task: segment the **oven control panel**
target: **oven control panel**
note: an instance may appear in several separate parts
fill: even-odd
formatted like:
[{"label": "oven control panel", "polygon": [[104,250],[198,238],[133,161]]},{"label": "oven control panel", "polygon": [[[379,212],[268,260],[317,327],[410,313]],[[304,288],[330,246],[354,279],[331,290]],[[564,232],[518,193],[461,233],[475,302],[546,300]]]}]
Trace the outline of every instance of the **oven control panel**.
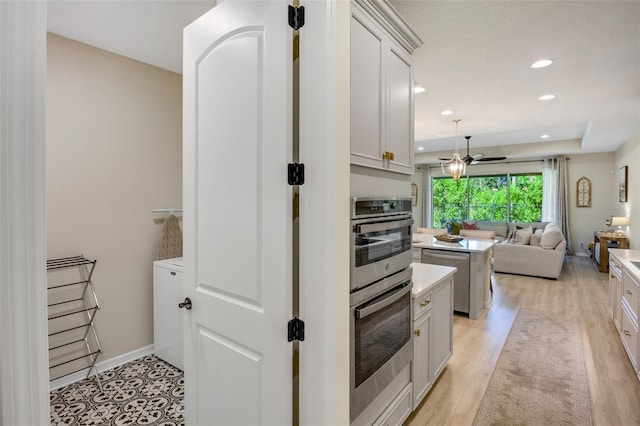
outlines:
[{"label": "oven control panel", "polygon": [[352,200],[352,219],[383,216],[402,215],[411,214],[412,210],[412,202],[411,198],[370,198],[354,197]]}]

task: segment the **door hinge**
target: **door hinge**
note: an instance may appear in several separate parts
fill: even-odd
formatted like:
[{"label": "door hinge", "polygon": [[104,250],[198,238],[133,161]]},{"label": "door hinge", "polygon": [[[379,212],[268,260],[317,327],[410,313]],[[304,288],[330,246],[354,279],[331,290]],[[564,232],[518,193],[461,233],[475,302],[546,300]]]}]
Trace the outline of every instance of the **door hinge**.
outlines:
[{"label": "door hinge", "polygon": [[304,169],[304,163],[288,163],[288,185],[303,185],[305,180]]},{"label": "door hinge", "polygon": [[288,322],[288,341],[291,342],[295,340],[300,341],[304,341],[305,336],[304,333],[304,322],[300,319],[295,317]]},{"label": "door hinge", "polygon": [[291,28],[298,30],[304,26],[304,6],[295,7],[289,4],[288,11],[288,22]]}]

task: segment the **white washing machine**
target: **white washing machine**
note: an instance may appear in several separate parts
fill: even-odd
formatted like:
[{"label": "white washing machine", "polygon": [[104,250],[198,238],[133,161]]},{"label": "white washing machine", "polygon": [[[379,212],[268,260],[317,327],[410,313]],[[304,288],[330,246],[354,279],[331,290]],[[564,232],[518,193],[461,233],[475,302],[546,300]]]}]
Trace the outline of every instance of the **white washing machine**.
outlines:
[{"label": "white washing machine", "polygon": [[178,368],[184,370],[183,328],[182,321],[183,311],[177,306],[182,300],[183,257],[153,261],[153,290],[154,342],[154,351],[156,356]]}]

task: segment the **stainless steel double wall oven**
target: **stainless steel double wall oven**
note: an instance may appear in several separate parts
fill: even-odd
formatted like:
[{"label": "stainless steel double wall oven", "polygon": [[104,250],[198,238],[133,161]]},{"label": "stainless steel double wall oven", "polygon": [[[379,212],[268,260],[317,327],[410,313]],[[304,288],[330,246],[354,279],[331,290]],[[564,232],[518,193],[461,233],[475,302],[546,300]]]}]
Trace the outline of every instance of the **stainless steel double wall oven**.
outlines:
[{"label": "stainless steel double wall oven", "polygon": [[410,198],[352,198],[351,280],[350,296],[351,316],[350,332],[351,336],[351,384],[350,401],[351,421],[355,420],[366,408],[396,377],[412,360],[411,305],[412,273],[411,266],[411,227],[413,223]]}]

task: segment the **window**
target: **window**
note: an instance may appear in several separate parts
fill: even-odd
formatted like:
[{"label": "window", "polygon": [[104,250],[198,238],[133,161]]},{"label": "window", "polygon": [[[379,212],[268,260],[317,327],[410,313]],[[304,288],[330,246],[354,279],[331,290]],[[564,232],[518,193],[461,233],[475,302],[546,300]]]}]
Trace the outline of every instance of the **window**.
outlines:
[{"label": "window", "polygon": [[540,221],[542,214],[542,173],[530,173],[528,174],[507,174],[483,176],[468,176],[456,181],[449,177],[437,177],[432,179],[432,225],[437,227],[447,220],[466,220],[516,222]]}]

